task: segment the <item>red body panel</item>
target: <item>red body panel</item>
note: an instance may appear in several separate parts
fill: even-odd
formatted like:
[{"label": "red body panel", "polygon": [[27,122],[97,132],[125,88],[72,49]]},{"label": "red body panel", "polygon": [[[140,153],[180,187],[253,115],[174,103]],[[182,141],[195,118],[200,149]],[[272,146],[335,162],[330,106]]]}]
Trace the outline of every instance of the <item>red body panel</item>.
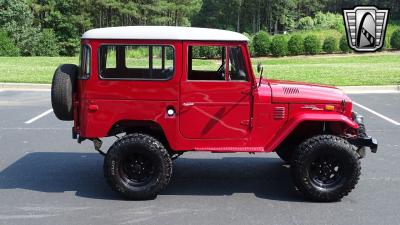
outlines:
[{"label": "red body panel", "polygon": [[[351,119],[351,101],[341,90],[330,87],[293,82],[273,81],[264,81],[258,88],[252,69],[246,42],[199,42],[175,41],[101,40],[82,40],[82,43],[89,44],[92,50],[91,73],[89,80],[78,80],[77,104],[75,122],[75,128],[81,137],[90,138],[97,138],[106,137],[113,126],[120,121],[151,121],[159,125],[162,129],[172,150],[179,151],[197,150],[202,151],[233,152],[272,152],[302,121],[334,121],[344,124],[349,127],[357,128],[357,124]],[[124,44],[161,44],[174,46],[175,52],[175,70],[172,79],[164,81],[101,80],[98,73],[98,50],[100,45],[109,43]],[[244,55],[249,81],[187,81],[187,50],[189,44],[236,46],[240,46]],[[171,117],[166,114],[167,108],[173,108],[177,114]],[[327,103],[336,106],[334,111],[323,110]]]},{"label": "red body panel", "polygon": [[344,95],[343,91],[339,89],[334,87],[324,86],[312,84],[307,84],[299,82],[278,81],[272,80],[274,81],[268,81],[272,89],[272,101],[275,103],[323,103],[327,104],[332,103],[341,103],[342,99],[349,100],[349,98]]}]

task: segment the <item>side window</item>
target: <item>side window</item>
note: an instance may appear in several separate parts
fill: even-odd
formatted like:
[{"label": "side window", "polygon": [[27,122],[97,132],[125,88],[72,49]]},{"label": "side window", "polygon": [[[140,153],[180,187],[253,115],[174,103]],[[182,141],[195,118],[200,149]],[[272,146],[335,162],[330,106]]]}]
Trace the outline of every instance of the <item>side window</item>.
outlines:
[{"label": "side window", "polygon": [[83,45],[81,49],[80,62],[80,70],[79,74],[78,79],[89,79],[91,70],[91,65],[90,67],[91,59],[91,50],[89,46],[87,45]]},{"label": "side window", "polygon": [[225,80],[226,60],[226,48],[222,46],[189,46],[188,51],[188,80]]},{"label": "side window", "polygon": [[99,69],[101,78],[108,79],[128,79],[151,80],[166,80],[172,78],[174,71],[174,63],[175,55],[173,47],[169,46],[149,45],[102,45],[99,50]]},{"label": "side window", "polygon": [[248,76],[247,76],[245,64],[242,52],[240,47],[230,47],[229,50],[229,79],[235,81],[246,81],[248,80]]}]

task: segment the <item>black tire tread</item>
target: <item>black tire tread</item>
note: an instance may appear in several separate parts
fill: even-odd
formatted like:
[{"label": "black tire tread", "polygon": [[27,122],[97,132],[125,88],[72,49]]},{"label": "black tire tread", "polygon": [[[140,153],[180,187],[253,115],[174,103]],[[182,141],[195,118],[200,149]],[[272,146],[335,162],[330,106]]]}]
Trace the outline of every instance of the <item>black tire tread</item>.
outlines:
[{"label": "black tire tread", "polygon": [[[355,187],[358,182],[361,171],[361,167],[358,154],[354,150],[352,146],[344,139],[337,136],[331,135],[318,135],[320,136],[315,136],[307,140],[298,146],[293,155],[292,162],[292,176],[296,187],[302,192],[305,197],[314,201],[323,202],[332,202],[341,200],[343,197],[348,195]],[[315,190],[309,182],[304,182],[304,175],[307,169],[307,165],[304,164],[306,157],[313,151],[317,145],[330,145],[334,149],[340,151],[345,151],[350,154],[348,156],[355,164],[355,168],[352,173],[349,179],[340,191],[334,192],[329,192],[323,193]]]},{"label": "black tire tread", "polygon": [[72,64],[61,64],[56,70],[53,76],[52,84],[51,89],[51,100],[52,106],[54,113],[58,119],[66,121],[70,121],[74,119],[73,104],[73,93],[75,92],[76,80],[77,74],[79,69],[76,65]]},{"label": "black tire tread", "polygon": [[[172,174],[172,162],[168,152],[162,144],[155,138],[146,134],[140,133],[133,133],[125,136],[117,140],[110,148],[104,160],[103,168],[105,177],[112,190],[113,190],[132,200],[144,200],[151,199],[155,198],[160,191],[164,190],[170,181]],[[125,190],[113,179],[113,175],[111,173],[110,164],[113,157],[118,155],[118,152],[123,146],[131,144],[129,143],[139,143],[147,146],[147,150],[155,153],[160,155],[165,166],[165,172],[161,179],[160,178],[155,186],[148,187],[144,190],[139,192],[134,192]]]}]

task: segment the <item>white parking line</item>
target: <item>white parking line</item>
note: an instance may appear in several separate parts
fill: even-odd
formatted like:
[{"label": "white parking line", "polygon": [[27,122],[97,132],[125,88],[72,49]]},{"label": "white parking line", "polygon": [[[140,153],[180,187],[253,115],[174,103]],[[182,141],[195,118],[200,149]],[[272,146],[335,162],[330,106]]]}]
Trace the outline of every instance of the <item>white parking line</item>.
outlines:
[{"label": "white parking line", "polygon": [[353,101],[353,104],[373,114],[391,123],[395,125],[400,126],[400,123],[381,114],[369,108],[358,103]]},{"label": "white parking line", "polygon": [[43,117],[52,112],[53,112],[53,109],[50,109],[48,110],[43,113],[42,113],[39,115],[25,122],[25,124],[30,124],[39,119]]}]

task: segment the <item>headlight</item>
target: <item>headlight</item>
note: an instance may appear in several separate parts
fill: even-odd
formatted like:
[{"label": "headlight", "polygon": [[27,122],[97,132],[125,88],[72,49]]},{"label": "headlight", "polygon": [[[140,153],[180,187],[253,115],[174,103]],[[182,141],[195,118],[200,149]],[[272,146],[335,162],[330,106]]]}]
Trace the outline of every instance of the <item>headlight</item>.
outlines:
[{"label": "headlight", "polygon": [[364,124],[364,117],[356,112],[352,112],[353,120],[358,124]]}]

